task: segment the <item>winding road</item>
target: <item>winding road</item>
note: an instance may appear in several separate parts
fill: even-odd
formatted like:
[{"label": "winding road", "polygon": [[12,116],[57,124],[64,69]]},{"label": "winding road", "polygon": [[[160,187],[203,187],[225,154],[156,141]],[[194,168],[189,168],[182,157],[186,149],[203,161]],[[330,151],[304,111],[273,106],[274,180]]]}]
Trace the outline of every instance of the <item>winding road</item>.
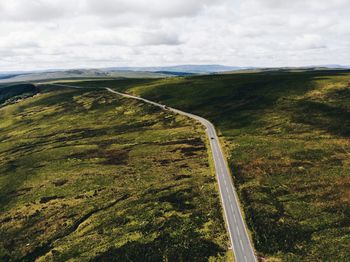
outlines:
[{"label": "winding road", "polygon": [[[221,199],[224,210],[225,220],[229,235],[236,262],[256,262],[257,260],[254,253],[254,249],[251,243],[243,216],[240,208],[240,204],[225,158],[221,148],[220,144],[214,125],[210,122],[202,117],[173,108],[139,97],[119,92],[105,86],[106,91],[128,98],[135,99],[161,108],[167,110],[189,117],[198,121],[206,127],[206,132],[209,138],[213,158],[215,166],[216,174],[220,192]],[[85,88],[77,86],[57,84],[51,84],[51,85],[64,87],[79,88]]]}]

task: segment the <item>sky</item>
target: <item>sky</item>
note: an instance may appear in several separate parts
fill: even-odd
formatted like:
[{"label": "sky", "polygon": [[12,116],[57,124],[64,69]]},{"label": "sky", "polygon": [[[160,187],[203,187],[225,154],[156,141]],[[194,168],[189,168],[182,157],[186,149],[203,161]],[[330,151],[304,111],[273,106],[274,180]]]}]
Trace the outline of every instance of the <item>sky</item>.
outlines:
[{"label": "sky", "polygon": [[0,0],[0,71],[78,68],[93,68],[119,66],[160,66],[182,64],[219,64],[237,66],[270,67],[319,65],[334,64],[350,65],[350,0],[173,0],[169,1],[165,0]]}]

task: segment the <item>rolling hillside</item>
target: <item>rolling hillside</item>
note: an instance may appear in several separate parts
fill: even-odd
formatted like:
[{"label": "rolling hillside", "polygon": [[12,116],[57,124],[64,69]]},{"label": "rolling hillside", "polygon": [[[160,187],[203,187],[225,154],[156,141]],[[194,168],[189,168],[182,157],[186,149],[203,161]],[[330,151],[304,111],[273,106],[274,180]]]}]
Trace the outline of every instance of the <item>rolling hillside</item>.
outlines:
[{"label": "rolling hillside", "polygon": [[159,78],[170,77],[174,74],[168,74],[165,72],[128,71],[127,70],[119,71],[110,70],[90,69],[78,69],[76,70],[67,70],[53,71],[35,72],[21,73],[10,75],[0,79],[0,84],[13,83],[30,82],[34,82],[46,80],[63,79],[88,79],[94,78],[98,79],[121,78]]},{"label": "rolling hillside", "polygon": [[200,115],[212,121],[218,128],[226,147],[226,152],[236,185],[245,210],[247,223],[252,231],[256,249],[269,260],[298,261],[345,261],[350,260],[348,249],[350,245],[350,221],[349,217],[350,191],[350,71],[328,71],[324,70],[292,72],[285,71],[203,76],[157,80],[140,85],[124,87],[116,81],[88,82],[80,84],[87,86],[109,86],[121,91],[138,95],[177,108]]},{"label": "rolling hillside", "polygon": [[[223,260],[228,254],[228,239],[225,230],[215,177],[211,171],[206,144],[207,140],[202,127],[185,118],[166,113],[157,108],[139,102],[127,100],[98,89],[83,90],[49,87],[42,84],[39,95],[0,108],[0,261],[7,261],[149,261],[193,261]],[[132,80],[139,85],[141,80]]]},{"label": "rolling hillside", "polygon": [[12,85],[0,86],[0,106],[4,106],[4,104],[11,103],[21,99],[29,97],[34,95],[38,93],[38,91],[37,87],[31,84],[19,84],[15,85]]}]

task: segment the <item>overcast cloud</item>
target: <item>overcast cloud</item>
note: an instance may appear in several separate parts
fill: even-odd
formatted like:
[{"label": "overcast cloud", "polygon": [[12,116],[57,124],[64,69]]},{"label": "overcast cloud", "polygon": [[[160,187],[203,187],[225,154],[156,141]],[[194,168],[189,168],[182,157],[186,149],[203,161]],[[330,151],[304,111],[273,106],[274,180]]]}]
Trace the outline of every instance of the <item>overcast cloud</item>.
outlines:
[{"label": "overcast cloud", "polygon": [[275,0],[141,0],[0,0],[0,71],[45,69],[52,68],[71,68],[125,66],[147,66],[185,64],[221,64],[239,66],[295,66],[337,64],[350,65],[350,0],[295,0],[291,1]]}]

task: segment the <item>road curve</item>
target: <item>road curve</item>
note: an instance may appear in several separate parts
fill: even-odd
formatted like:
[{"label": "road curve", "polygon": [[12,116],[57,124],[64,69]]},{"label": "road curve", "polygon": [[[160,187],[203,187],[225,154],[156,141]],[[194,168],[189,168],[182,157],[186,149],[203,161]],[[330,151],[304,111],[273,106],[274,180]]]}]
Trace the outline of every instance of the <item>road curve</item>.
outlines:
[{"label": "road curve", "polygon": [[[106,90],[112,93],[128,98],[134,99],[162,108],[163,110],[167,110],[189,117],[198,121],[206,127],[206,132],[209,138],[213,158],[220,192],[221,199],[224,210],[225,220],[229,235],[236,262],[256,262],[257,260],[254,253],[254,249],[251,243],[245,223],[241,212],[240,205],[227,164],[225,160],[215,128],[213,124],[207,120],[199,116],[192,114],[151,101],[140,97],[118,92],[110,88],[105,87]],[[77,88],[85,88],[77,86],[56,84],[50,84],[57,86]]]}]

